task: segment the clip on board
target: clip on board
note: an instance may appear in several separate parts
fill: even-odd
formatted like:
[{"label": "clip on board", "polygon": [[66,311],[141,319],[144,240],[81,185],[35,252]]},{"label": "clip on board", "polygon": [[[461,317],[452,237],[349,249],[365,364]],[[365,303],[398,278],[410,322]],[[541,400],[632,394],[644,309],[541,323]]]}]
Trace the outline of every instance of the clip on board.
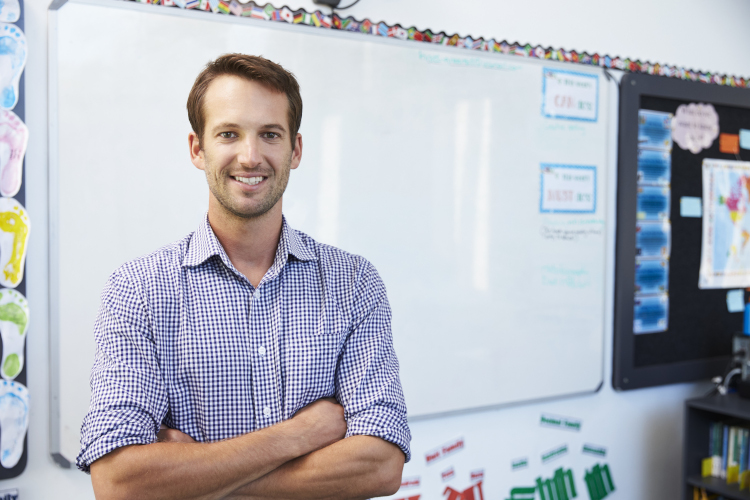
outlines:
[{"label": "clip on board", "polygon": [[750,286],[750,151],[750,90],[645,75],[627,74],[621,81],[620,104],[613,387],[624,390],[705,379],[722,374],[730,358],[732,336],[742,330],[745,288]]}]

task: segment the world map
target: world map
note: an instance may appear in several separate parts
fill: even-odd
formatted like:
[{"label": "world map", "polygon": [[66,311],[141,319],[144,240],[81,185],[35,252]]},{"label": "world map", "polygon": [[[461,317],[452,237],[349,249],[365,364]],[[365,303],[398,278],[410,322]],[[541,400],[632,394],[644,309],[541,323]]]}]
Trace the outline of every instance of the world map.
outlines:
[{"label": "world map", "polygon": [[750,213],[750,162],[705,159],[703,163],[703,231],[702,252],[699,288],[725,288],[750,286]]}]

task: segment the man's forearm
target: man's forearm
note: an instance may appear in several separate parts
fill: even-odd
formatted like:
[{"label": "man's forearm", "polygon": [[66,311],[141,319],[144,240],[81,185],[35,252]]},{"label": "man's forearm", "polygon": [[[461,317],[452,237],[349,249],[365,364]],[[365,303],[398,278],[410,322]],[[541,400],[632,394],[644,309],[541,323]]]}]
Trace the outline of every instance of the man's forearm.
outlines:
[{"label": "man's forearm", "polygon": [[330,402],[320,401],[309,406],[292,419],[267,428],[231,439],[213,443],[161,442],[145,445],[131,445],[116,450],[91,463],[92,484],[98,499],[138,498],[143,499],[218,499],[267,474],[288,461],[316,450],[341,439],[345,431],[341,406]]},{"label": "man's forearm", "polygon": [[399,489],[405,457],[400,448],[379,438],[370,436],[352,436],[319,450],[291,461],[234,492],[228,498],[248,500],[273,499],[286,499],[324,500],[328,499],[345,500],[365,499],[393,494]]}]

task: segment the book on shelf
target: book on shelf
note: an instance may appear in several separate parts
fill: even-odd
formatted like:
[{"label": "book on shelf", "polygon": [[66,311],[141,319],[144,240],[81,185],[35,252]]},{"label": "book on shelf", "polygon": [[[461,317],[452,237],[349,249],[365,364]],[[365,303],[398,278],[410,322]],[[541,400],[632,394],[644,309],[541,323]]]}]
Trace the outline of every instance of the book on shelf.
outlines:
[{"label": "book on shelf", "polygon": [[709,428],[709,437],[708,456],[702,463],[702,475],[724,479],[729,483],[741,483],[741,488],[750,484],[750,429],[736,422],[713,422]]}]

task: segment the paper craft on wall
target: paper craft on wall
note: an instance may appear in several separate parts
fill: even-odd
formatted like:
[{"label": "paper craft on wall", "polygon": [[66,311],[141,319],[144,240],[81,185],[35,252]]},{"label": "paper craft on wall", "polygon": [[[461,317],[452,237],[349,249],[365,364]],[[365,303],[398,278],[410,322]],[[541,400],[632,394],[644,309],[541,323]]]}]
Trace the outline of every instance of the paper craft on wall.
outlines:
[{"label": "paper craft on wall", "polygon": [[18,462],[23,452],[25,435],[28,427],[28,412],[29,396],[27,388],[20,383],[3,380],[0,384],[0,464],[6,469],[14,467]]},{"label": "paper craft on wall", "polygon": [[27,249],[27,244],[30,228],[30,220],[24,207],[16,200],[12,198],[0,198],[0,285],[14,289],[23,279],[24,266]]},{"label": "paper craft on wall", "polygon": [[18,102],[20,78],[26,63],[27,56],[26,39],[22,30],[13,24],[0,23],[0,107],[6,109],[13,109]]},{"label": "paper craft on wall", "polygon": [[2,2],[0,5],[0,22],[9,23],[14,23],[18,21],[20,17],[20,5],[18,0],[2,0]]},{"label": "paper craft on wall", "polygon": [[3,352],[0,367],[0,375],[7,380],[13,380],[22,370],[24,363],[24,347],[26,333],[28,329],[29,311],[27,300],[21,293],[11,289],[0,289],[0,335],[2,339]]},{"label": "paper craft on wall", "polygon": [[21,188],[23,163],[28,141],[28,128],[12,110],[0,109],[0,194],[8,198],[16,195]]}]

